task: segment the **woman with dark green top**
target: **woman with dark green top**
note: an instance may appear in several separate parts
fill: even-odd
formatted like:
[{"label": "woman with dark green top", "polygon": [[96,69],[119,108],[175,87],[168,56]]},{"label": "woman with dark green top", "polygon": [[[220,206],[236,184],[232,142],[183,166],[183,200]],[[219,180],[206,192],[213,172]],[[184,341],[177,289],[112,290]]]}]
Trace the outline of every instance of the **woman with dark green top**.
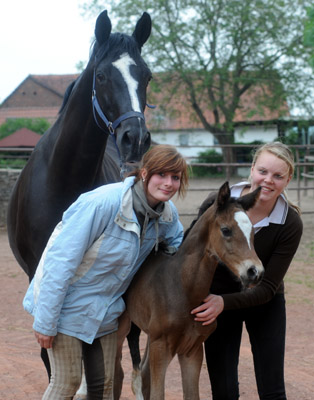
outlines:
[{"label": "woman with dark green top", "polygon": [[288,200],[285,189],[293,176],[294,168],[293,155],[287,146],[279,142],[273,142],[260,147],[255,154],[251,169],[250,182],[242,182],[233,186],[230,193],[234,197],[239,197],[261,186],[261,194],[255,206],[247,212],[254,227],[255,237],[254,241],[255,249],[265,268],[264,276],[260,283],[255,287],[242,291],[240,285],[223,265],[218,266],[213,282],[210,295],[205,299],[203,304],[192,311],[197,321],[209,324],[217,318],[218,325],[216,330],[205,342],[206,359],[212,388],[212,399],[217,400],[235,400],[239,398],[238,365],[242,331],[244,322],[249,335],[253,355],[256,380],[260,399],[285,400],[284,365],[286,322],[286,316],[283,280],[299,244],[302,233],[302,224],[299,208]]}]

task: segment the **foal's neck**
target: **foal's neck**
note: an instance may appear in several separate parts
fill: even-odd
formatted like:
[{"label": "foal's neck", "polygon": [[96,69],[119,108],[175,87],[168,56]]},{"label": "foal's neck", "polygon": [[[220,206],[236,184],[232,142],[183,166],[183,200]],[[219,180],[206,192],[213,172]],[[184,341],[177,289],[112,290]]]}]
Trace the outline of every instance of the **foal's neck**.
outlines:
[{"label": "foal's neck", "polygon": [[181,275],[183,288],[190,302],[193,307],[199,305],[208,294],[210,289],[213,278],[218,262],[216,257],[211,252],[209,246],[209,237],[212,224],[208,214],[206,212],[197,222],[181,246],[183,255],[182,260],[182,264]]}]

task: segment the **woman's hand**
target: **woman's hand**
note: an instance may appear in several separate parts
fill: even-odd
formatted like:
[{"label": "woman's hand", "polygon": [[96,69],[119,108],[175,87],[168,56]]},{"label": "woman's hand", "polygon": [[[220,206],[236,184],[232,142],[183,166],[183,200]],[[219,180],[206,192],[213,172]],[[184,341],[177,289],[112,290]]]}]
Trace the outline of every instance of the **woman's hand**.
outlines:
[{"label": "woman's hand", "polygon": [[53,339],[54,341],[54,336],[50,336],[44,335],[36,331],[34,331],[34,333],[38,343],[39,343],[42,348],[48,349],[52,347]]},{"label": "woman's hand", "polygon": [[214,322],[218,316],[224,309],[224,302],[222,297],[217,295],[211,294],[204,299],[204,303],[200,306],[192,310],[190,314],[195,314],[195,321],[202,322],[202,325],[208,325]]}]

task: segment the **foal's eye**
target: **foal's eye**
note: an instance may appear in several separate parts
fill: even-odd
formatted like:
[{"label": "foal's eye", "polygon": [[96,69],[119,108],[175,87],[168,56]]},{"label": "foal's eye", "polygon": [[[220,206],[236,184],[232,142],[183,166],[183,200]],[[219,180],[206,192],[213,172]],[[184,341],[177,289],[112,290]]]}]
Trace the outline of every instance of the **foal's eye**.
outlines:
[{"label": "foal's eye", "polygon": [[222,226],[221,231],[224,237],[231,237],[232,233],[232,230],[227,227],[223,227]]}]

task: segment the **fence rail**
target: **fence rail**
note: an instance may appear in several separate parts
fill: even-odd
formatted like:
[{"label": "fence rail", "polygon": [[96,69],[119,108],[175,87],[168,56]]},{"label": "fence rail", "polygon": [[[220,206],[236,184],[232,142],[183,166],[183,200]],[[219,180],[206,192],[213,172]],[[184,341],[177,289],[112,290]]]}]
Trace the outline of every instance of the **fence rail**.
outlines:
[{"label": "fence rail", "polygon": [[[303,195],[307,196],[309,191],[314,189],[314,145],[291,145],[290,148],[295,150],[295,171],[296,187],[289,187],[289,191],[297,191],[297,198],[298,204],[301,204],[301,191],[303,191]],[[10,160],[14,159],[27,161],[33,149],[28,147],[20,148],[11,147],[9,148],[0,148],[0,160]],[[252,164],[248,162],[239,162],[229,163],[225,162],[217,163],[203,163],[195,162],[195,157],[187,157],[187,160],[191,166],[214,167],[220,167],[225,169],[226,173],[226,180],[230,180],[231,176],[228,176],[228,171],[230,171],[230,167],[243,168],[249,168]],[[254,150],[257,146],[250,144],[235,144],[231,145],[214,145],[206,146],[196,145],[191,147],[196,148],[200,148],[200,151],[206,149],[240,148],[250,148]],[[203,191],[216,190],[219,188],[198,188],[196,189],[190,188],[189,191]],[[179,150],[187,148],[191,146],[178,146]],[[304,211],[304,213],[314,213],[314,205],[313,207],[313,211]],[[305,154],[300,154],[302,152]]]}]

